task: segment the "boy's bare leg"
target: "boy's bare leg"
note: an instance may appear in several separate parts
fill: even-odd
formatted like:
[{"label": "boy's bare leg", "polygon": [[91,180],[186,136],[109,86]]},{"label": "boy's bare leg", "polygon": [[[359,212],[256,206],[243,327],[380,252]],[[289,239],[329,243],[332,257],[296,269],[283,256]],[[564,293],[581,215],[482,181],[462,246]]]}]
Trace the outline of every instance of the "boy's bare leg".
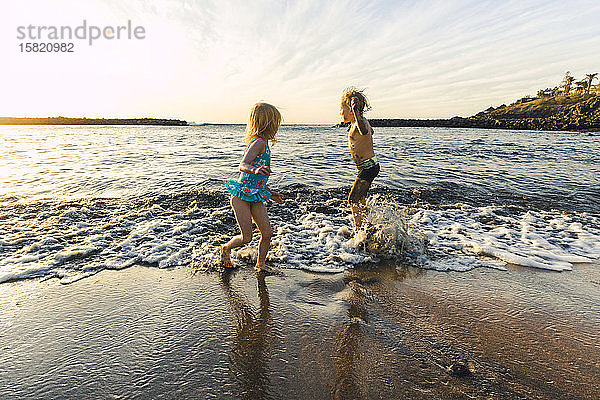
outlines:
[{"label": "boy's bare leg", "polygon": [[251,203],[234,196],[233,195],[230,202],[232,207],[241,232],[240,235],[234,236],[231,240],[221,247],[220,253],[221,257],[221,262],[224,267],[229,268],[233,267],[230,257],[231,249],[242,246],[242,245],[250,242],[252,238]]},{"label": "boy's bare leg", "polygon": [[366,215],[366,199],[362,198],[358,203],[350,203],[350,206],[354,220],[355,232],[359,230]]},{"label": "boy's bare leg", "polygon": [[261,238],[259,244],[256,269],[268,272],[278,272],[277,270],[271,267],[266,267],[266,258],[269,248],[272,235],[272,230],[265,205],[261,201],[256,203],[252,203],[251,208],[251,212],[252,218],[256,224],[261,234]]},{"label": "boy's bare leg", "polygon": [[367,181],[362,179],[357,178],[352,187],[348,200],[349,205],[352,211],[354,221],[355,229],[355,233],[359,230],[366,215],[366,195],[369,189],[371,184]]}]

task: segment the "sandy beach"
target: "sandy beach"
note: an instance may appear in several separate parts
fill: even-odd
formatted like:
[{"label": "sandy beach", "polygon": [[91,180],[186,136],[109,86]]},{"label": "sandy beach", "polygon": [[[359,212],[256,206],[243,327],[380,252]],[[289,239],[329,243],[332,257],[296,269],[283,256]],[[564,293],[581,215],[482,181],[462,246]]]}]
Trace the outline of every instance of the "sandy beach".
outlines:
[{"label": "sandy beach", "polygon": [[517,267],[504,271],[482,268],[462,273],[448,273],[387,265],[374,269],[354,269],[341,274],[318,274],[286,269],[286,276],[257,277],[248,266],[229,273],[195,273],[187,267],[167,270],[137,266],[119,271],[106,271],[68,285],[58,284],[56,279],[19,281],[0,285],[0,327],[2,339],[0,358],[0,397],[4,399],[31,398],[111,398],[382,399],[597,399],[600,395],[596,382],[600,375],[600,321],[598,264],[580,264],[570,273],[557,273]]}]

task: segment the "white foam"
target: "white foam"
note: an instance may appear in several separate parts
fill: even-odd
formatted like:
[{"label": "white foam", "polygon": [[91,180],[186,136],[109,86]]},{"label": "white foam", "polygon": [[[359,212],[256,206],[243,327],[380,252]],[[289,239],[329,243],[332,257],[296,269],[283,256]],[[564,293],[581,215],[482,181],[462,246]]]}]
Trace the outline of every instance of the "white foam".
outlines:
[{"label": "white foam", "polygon": [[[167,212],[155,206],[147,209],[134,210],[116,216],[108,222],[101,220],[94,220],[85,214],[86,210],[73,211],[69,210],[57,216],[44,217],[43,224],[26,217],[12,222],[17,225],[21,224],[19,231],[30,230],[36,241],[19,249],[19,242],[24,239],[15,234],[1,246],[17,249],[0,261],[0,282],[50,274],[60,279],[62,283],[68,283],[86,276],[104,268],[121,269],[137,263],[147,263],[163,268],[190,264],[192,257],[193,249],[203,237],[201,228],[206,231],[207,218],[183,219],[186,213]],[[39,229],[50,224],[56,224],[52,229]],[[79,259],[83,260],[80,266],[76,264]],[[129,232],[122,236],[123,231]]]},{"label": "white foam", "polygon": [[348,230],[348,219],[333,218],[324,214],[314,212],[310,212],[297,219],[297,224],[283,223],[276,228],[268,260],[273,261],[289,266],[316,272],[340,272],[346,269],[349,264],[372,262],[374,258],[367,254],[361,254],[349,243],[345,234]]},{"label": "white foam", "polygon": [[[457,204],[452,207],[435,210],[415,209],[412,213],[411,219],[413,223],[418,224],[428,237],[430,248],[440,253],[473,260],[472,265],[477,266],[477,256],[487,256],[483,263],[491,267],[498,267],[492,260],[529,267],[558,271],[572,270],[574,263],[588,262],[598,257],[600,246],[600,235],[596,218],[588,215],[568,215],[557,211],[543,212],[529,211],[516,214],[501,206],[474,207],[462,204]],[[427,264],[435,269],[440,269],[440,260]],[[584,226],[583,222],[573,222],[573,217],[587,222]]]},{"label": "white foam", "polygon": [[[400,206],[382,197],[371,195],[368,204],[370,210],[364,230],[351,238],[352,219],[348,209],[342,208],[338,215],[310,212],[301,204],[296,214],[271,212],[274,234],[268,260],[284,268],[298,268],[310,271],[336,273],[358,264],[373,263],[384,257],[400,257],[427,268],[443,271],[465,271],[482,266],[503,269],[509,264],[558,271],[569,271],[577,264],[600,258],[600,225],[597,217],[583,214],[568,214],[556,211],[536,211],[516,212],[512,209],[500,206],[472,207],[461,203],[436,209]],[[230,226],[233,214],[229,206],[204,210],[193,203],[188,210],[178,212],[164,209],[156,205],[146,208],[128,208],[126,204],[119,204],[110,212],[105,212],[103,205],[88,205],[62,210],[50,206],[43,210],[32,209],[29,214],[16,215],[3,221],[3,233],[0,245],[0,282],[31,277],[54,276],[66,284],[106,268],[119,269],[140,263],[166,268],[194,264],[215,266],[218,262],[218,245],[230,236],[215,236],[215,224]],[[244,258],[254,261],[260,235],[256,232],[253,243],[233,253],[234,261]]]}]

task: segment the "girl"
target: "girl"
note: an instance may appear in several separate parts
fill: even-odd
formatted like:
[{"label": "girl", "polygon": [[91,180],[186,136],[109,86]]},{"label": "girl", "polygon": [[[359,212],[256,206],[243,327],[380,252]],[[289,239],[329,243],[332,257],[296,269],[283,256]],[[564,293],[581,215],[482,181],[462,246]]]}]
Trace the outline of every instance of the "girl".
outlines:
[{"label": "girl", "polygon": [[283,195],[268,188],[267,181],[271,173],[269,139],[274,143],[276,134],[281,122],[281,115],[275,107],[266,103],[257,103],[251,109],[247,126],[245,139],[247,146],[245,155],[239,166],[241,173],[238,181],[230,180],[226,185],[227,190],[232,194],[231,203],[241,234],[234,237],[221,248],[221,261],[224,267],[229,268],[233,267],[230,257],[231,250],[250,242],[252,238],[252,219],[256,223],[261,235],[259,246],[258,257],[255,270],[270,273],[278,273],[275,268],[266,266],[265,262],[272,235],[272,231],[264,202],[270,198],[277,203],[283,203]]}]

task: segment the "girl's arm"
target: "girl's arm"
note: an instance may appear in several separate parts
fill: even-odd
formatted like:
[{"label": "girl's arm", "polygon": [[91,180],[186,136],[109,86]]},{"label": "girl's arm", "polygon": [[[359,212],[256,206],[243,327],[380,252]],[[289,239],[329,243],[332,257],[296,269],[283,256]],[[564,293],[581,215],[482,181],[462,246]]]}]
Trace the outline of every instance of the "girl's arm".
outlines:
[{"label": "girl's arm", "polygon": [[271,170],[268,166],[264,166],[256,167],[251,164],[257,156],[265,151],[265,143],[261,140],[255,140],[253,144],[249,147],[245,154],[243,159],[240,163],[239,167],[240,171],[249,173],[254,174],[259,174],[267,176],[271,174]]},{"label": "girl's arm", "polygon": [[280,204],[284,202],[284,197],[282,193],[274,191],[266,185],[265,188],[265,189],[271,193],[271,199],[275,202]]}]

